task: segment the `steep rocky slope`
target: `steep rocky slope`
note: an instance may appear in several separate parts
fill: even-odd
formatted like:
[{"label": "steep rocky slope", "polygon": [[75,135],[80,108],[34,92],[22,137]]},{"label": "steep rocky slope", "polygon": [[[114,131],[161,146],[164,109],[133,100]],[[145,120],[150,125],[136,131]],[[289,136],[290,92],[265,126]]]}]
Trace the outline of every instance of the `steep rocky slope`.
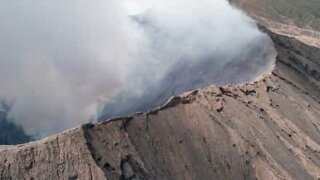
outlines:
[{"label": "steep rocky slope", "polygon": [[234,86],[228,86],[220,87],[212,86],[171,98],[166,105],[147,113],[138,113],[130,117],[113,119],[97,124],[89,124],[31,143],[15,146],[0,146],[0,178],[5,179],[152,179],[315,179],[320,177],[320,50],[303,44],[296,40],[269,32],[276,45],[279,54],[275,70],[269,75],[257,82]]}]

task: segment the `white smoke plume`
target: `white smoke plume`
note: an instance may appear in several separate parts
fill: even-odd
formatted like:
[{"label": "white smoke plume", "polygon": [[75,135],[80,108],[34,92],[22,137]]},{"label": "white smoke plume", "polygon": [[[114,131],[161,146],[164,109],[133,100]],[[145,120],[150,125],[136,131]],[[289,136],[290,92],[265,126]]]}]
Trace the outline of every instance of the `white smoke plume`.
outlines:
[{"label": "white smoke plume", "polygon": [[16,123],[22,125],[29,134],[41,133],[45,135],[51,134],[97,118],[124,115],[136,111],[143,111],[158,105],[174,94],[212,84],[234,84],[254,80],[263,74],[270,72],[275,58],[275,52],[269,38],[258,30],[254,22],[241,12],[230,6],[226,0],[156,0],[152,1],[116,0],[11,0],[0,0],[0,96],[12,104],[10,115]]}]

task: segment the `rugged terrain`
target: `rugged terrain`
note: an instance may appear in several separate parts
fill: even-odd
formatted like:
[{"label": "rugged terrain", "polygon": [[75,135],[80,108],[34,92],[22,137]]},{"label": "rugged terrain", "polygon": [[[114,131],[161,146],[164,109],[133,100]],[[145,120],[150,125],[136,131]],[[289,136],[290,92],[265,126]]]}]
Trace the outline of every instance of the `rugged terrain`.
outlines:
[{"label": "rugged terrain", "polygon": [[242,9],[250,16],[254,19],[261,24],[274,32],[291,37],[293,37],[306,44],[320,48],[320,1],[316,0],[305,0],[303,1],[295,0],[234,0],[229,0],[229,2]]},{"label": "rugged terrain", "polygon": [[165,105],[147,113],[138,113],[130,117],[111,119],[98,124],[87,124],[35,142],[14,146],[0,146],[0,178],[5,179],[144,179],[304,179],[316,179],[320,177],[320,50],[314,47],[306,45],[292,38],[268,32],[275,43],[278,54],[276,66],[272,74],[266,76],[257,82],[234,86],[212,86],[173,97]]},{"label": "rugged terrain", "polygon": [[320,29],[320,1],[316,0],[305,0],[303,1],[297,0],[241,0],[229,0],[229,2],[233,3],[251,14],[255,14],[261,17],[263,17],[285,24],[293,24],[301,28],[312,29],[319,31]]}]

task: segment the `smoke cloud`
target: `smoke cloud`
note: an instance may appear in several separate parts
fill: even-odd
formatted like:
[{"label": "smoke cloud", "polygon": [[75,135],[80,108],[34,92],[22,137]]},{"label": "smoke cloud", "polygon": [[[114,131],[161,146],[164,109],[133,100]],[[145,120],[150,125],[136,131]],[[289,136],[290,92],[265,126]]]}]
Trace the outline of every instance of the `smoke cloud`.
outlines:
[{"label": "smoke cloud", "polygon": [[241,12],[230,6],[226,0],[157,0],[152,1],[116,0],[66,0],[62,1],[38,0],[0,0],[0,96],[12,105],[10,115],[16,123],[22,125],[27,133],[48,135],[82,123],[113,116],[125,115],[137,111],[145,111],[163,103],[169,96],[213,84],[236,84],[255,80],[272,69],[276,54],[270,39],[258,30],[254,22]]}]

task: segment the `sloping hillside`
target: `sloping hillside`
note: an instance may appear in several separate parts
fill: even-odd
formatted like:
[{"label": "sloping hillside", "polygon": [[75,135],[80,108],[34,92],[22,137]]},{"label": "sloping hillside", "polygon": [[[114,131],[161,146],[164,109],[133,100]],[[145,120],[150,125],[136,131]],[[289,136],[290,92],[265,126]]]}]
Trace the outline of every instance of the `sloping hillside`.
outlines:
[{"label": "sloping hillside", "polygon": [[304,1],[298,0],[228,0],[232,3],[234,3],[248,12],[254,13],[260,16],[263,16],[273,20],[288,24],[294,24],[299,27],[306,28],[310,28],[320,30],[320,1],[316,0],[302,0]]},{"label": "sloping hillside", "polygon": [[320,1],[316,0],[306,0],[304,1],[290,0],[228,0],[233,4],[238,7],[242,9],[249,15],[253,18],[260,24],[266,27],[276,33],[295,38],[304,43],[315,47],[320,48],[320,19],[319,15],[320,9]]},{"label": "sloping hillside", "polygon": [[220,87],[212,86],[171,98],[166,105],[147,113],[136,114],[131,117],[114,119],[97,124],[88,124],[39,141],[17,146],[0,146],[0,178],[27,179],[137,179],[304,179],[316,179],[320,177],[320,97],[319,58],[320,50],[303,44],[294,39],[274,34],[269,32],[276,45],[279,54],[275,69],[272,74],[267,76],[259,81],[238,86],[228,86]]}]

